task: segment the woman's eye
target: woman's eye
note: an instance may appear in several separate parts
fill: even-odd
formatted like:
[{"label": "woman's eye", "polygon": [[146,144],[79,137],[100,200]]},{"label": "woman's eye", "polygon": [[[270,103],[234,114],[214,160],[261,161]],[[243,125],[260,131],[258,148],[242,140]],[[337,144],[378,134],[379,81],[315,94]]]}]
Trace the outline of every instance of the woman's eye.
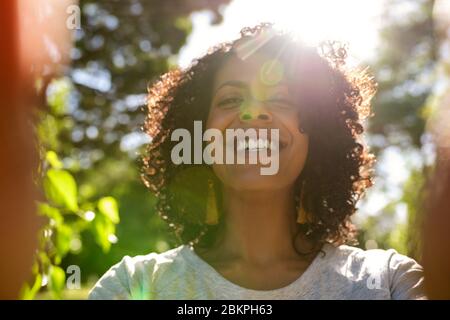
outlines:
[{"label": "woman's eye", "polygon": [[239,97],[229,97],[231,98],[226,98],[220,101],[218,104],[219,107],[231,108],[232,107],[239,106],[243,101],[243,99]]}]

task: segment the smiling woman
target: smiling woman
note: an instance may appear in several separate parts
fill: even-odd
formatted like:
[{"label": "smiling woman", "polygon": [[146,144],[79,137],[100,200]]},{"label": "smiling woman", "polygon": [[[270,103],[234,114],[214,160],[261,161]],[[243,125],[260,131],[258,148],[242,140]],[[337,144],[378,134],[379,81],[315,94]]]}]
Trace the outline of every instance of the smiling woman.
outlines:
[{"label": "smiling woman", "polygon": [[[362,142],[362,120],[370,114],[370,99],[374,92],[374,83],[364,70],[350,72],[345,69],[346,49],[336,43],[329,43],[318,48],[308,47],[267,23],[242,30],[240,39],[217,46],[185,70],[176,69],[164,75],[149,91],[148,114],[144,129],[153,139],[144,156],[143,181],[157,196],[159,213],[177,235],[180,246],[160,254],[153,253],[132,258],[126,257],[103,276],[91,292],[91,299],[242,299],[407,299],[424,298],[422,291],[422,269],[415,261],[392,250],[361,250],[347,245],[354,240],[355,230],[350,219],[356,210],[356,203],[371,184],[372,157]],[[255,130],[258,137],[252,148],[249,140],[238,141],[232,149],[247,159],[255,150],[268,149],[269,143],[259,142],[262,130],[277,130],[279,134],[279,168],[274,175],[261,175],[262,162],[195,164],[173,163],[171,156],[176,143],[169,138],[175,130],[184,129],[193,134],[198,120],[207,128],[223,133],[229,130]],[[227,146],[234,138],[228,140],[226,136],[222,143]]]}]

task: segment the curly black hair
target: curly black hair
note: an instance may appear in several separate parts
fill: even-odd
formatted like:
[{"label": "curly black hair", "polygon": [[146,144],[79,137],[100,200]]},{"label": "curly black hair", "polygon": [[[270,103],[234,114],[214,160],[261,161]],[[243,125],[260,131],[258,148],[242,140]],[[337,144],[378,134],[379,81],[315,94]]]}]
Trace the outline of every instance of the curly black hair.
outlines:
[{"label": "curly black hair", "polygon": [[349,218],[356,212],[356,203],[372,183],[372,166],[375,159],[361,139],[364,129],[362,123],[370,114],[370,101],[376,90],[376,84],[366,69],[359,68],[351,70],[346,66],[347,51],[346,46],[338,42],[325,42],[316,47],[305,45],[288,33],[276,29],[272,24],[264,23],[252,28],[241,29],[240,38],[232,42],[226,42],[212,48],[202,57],[193,61],[187,69],[177,68],[165,74],[149,88],[146,120],[143,129],[152,139],[142,157],[142,181],[157,197],[157,211],[175,232],[178,242],[206,246],[211,245],[222,223],[212,227],[204,223],[208,179],[213,179],[220,196],[220,183],[208,165],[175,165],[170,158],[170,153],[175,143],[169,137],[175,128],[187,128],[192,134],[194,120],[207,121],[212,95],[212,85],[215,74],[228,58],[235,54],[236,42],[254,39],[270,32],[271,36],[258,50],[282,63],[288,73],[290,85],[294,88],[296,105],[300,108],[302,129],[309,135],[309,149],[305,166],[296,183],[297,192],[302,191],[302,204],[308,214],[308,223],[299,227],[299,232],[315,243],[329,242],[337,244],[350,243],[355,240],[355,229]]}]

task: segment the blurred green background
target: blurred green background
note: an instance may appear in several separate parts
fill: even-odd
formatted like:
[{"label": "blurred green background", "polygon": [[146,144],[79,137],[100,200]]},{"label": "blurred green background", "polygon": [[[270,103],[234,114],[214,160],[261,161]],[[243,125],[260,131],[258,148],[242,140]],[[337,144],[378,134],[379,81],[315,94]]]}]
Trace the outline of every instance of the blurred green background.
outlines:
[{"label": "blurred green background", "polygon": [[[329,34],[325,30],[337,29],[354,50],[350,58],[370,66],[379,86],[373,105],[374,116],[369,120],[367,141],[378,158],[375,185],[362,202],[355,220],[360,227],[359,244],[362,248],[392,248],[420,260],[420,236],[422,187],[427,171],[431,170],[435,153],[425,124],[439,100],[439,77],[449,74],[449,67],[439,50],[442,40],[435,32],[436,1],[430,0],[364,1],[364,6],[355,1],[321,1],[316,6],[302,2],[292,9],[292,2],[272,1],[258,2],[249,0],[191,1],[172,0],[162,1],[151,0],[98,1],[80,0],[81,28],[74,31],[74,47],[71,52],[72,63],[60,78],[50,80],[38,79],[35,86],[46,93],[37,113],[37,131],[42,162],[36,181],[43,187],[38,213],[43,216],[45,225],[40,234],[40,252],[33,270],[35,278],[23,292],[24,298],[85,298],[89,287],[110,267],[124,256],[165,251],[174,245],[165,225],[154,213],[154,198],[141,182],[139,176],[139,153],[149,140],[140,130],[145,116],[145,97],[148,85],[160,75],[178,64],[186,66],[192,58],[205,51],[209,45],[234,37],[242,26],[257,24],[259,20],[291,21],[288,27],[298,28],[300,35],[311,40],[341,35]],[[82,288],[69,290],[65,286],[65,271],[70,264],[80,266]],[[316,17],[313,22],[308,16]]]}]

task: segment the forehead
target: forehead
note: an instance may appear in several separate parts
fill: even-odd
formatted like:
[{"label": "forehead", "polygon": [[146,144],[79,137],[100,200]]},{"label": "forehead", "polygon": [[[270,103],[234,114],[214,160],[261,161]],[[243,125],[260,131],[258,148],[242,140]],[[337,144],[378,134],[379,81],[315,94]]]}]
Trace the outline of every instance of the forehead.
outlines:
[{"label": "forehead", "polygon": [[230,56],[218,71],[214,79],[214,89],[216,89],[222,84],[228,81],[238,81],[243,82],[251,86],[272,86],[279,85],[286,83],[287,79],[285,75],[286,71],[284,65],[278,60],[263,54],[255,53],[243,60],[235,55]]}]

